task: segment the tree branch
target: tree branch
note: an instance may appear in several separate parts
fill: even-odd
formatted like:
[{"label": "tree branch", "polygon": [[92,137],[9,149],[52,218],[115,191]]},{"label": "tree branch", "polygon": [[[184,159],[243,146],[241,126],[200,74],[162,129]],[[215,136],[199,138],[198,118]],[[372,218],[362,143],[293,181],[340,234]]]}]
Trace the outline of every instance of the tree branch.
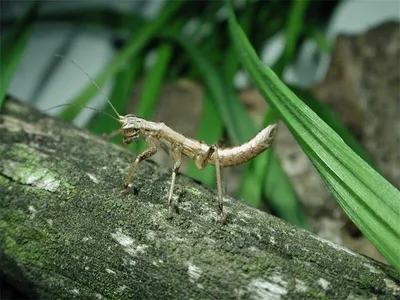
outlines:
[{"label": "tree branch", "polygon": [[223,200],[229,220],[226,226],[220,226],[215,192],[182,175],[178,175],[174,201],[178,212],[168,220],[167,194],[171,171],[152,162],[141,163],[128,196],[120,196],[123,180],[134,157],[131,152],[62,121],[48,117],[14,100],[8,100],[0,117],[0,217],[1,269],[5,280],[14,285],[27,296],[54,299],[88,298],[145,299],[234,299],[323,298],[342,299],[350,297],[370,298],[381,295],[389,299],[400,297],[399,274],[392,268],[350,251],[228,197]]}]

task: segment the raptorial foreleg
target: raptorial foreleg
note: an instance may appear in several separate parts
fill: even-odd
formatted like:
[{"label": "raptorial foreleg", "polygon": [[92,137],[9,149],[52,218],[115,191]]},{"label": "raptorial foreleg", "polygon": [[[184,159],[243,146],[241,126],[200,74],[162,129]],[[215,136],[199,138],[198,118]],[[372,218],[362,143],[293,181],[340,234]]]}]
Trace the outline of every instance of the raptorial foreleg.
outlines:
[{"label": "raptorial foreleg", "polygon": [[127,193],[127,192],[129,185],[132,181],[135,172],[140,162],[154,155],[157,151],[156,144],[156,140],[152,137],[150,137],[145,140],[148,142],[149,148],[144,151],[137,156],[133,162],[128,174],[125,179],[124,184],[124,188],[123,193]]}]

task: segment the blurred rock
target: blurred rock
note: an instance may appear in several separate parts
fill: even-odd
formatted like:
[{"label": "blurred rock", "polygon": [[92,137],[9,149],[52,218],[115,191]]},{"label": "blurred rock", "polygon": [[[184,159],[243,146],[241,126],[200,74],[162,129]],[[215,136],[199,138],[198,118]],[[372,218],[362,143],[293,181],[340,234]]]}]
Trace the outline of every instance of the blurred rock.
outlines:
[{"label": "blurred rock", "polygon": [[350,129],[367,151],[374,159],[385,178],[398,188],[400,188],[400,54],[400,23],[387,23],[369,31],[365,34],[360,36],[339,36],[333,55],[330,68],[324,81],[312,88],[315,95],[332,109]]},{"label": "blurred rock", "polygon": [[[400,62],[400,23],[390,22],[379,26],[368,31],[364,34],[356,36],[339,36],[334,50],[330,67],[326,77],[322,82],[312,88],[314,95],[327,105],[337,114],[374,160],[383,176],[396,187],[400,189],[400,74],[399,70]],[[384,260],[374,247],[365,239],[351,221],[341,212],[338,225],[345,224],[341,231],[342,238],[342,244],[349,248],[382,261]]]}]

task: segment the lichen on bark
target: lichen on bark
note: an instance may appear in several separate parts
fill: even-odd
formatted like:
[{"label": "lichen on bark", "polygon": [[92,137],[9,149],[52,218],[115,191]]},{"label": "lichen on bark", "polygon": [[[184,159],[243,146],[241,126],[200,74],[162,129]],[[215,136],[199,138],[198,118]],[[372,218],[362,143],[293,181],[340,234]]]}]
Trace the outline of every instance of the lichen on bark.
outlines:
[{"label": "lichen on bark", "polygon": [[130,193],[123,197],[120,193],[124,177],[134,156],[131,152],[69,124],[43,115],[18,102],[8,100],[0,117],[0,192],[1,196],[0,217],[1,268],[5,279],[10,283],[15,284],[27,294],[49,299],[94,298],[135,299],[208,299],[329,298],[335,299],[351,297],[371,298],[375,297],[394,298],[399,295],[399,275],[391,268],[322,239],[229,197],[223,198],[229,221],[227,225],[220,226],[215,191],[196,183],[182,174],[178,176],[174,199],[176,212],[170,220],[166,199],[171,170],[157,165],[151,161],[142,163],[137,171]]}]

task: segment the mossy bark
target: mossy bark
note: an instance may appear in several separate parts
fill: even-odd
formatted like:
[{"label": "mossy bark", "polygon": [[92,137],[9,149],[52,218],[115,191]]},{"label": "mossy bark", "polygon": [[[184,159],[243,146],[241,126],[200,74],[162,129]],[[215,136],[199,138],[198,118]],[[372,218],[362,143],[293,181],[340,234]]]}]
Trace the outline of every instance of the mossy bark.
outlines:
[{"label": "mossy bark", "polygon": [[356,299],[381,298],[393,299],[400,296],[400,276],[394,269],[338,246],[228,197],[223,200],[229,220],[226,226],[219,225],[215,192],[182,175],[178,176],[174,200],[177,212],[169,220],[166,197],[171,174],[171,169],[158,166],[150,161],[142,163],[137,171],[130,195],[120,196],[122,182],[134,157],[128,150],[66,123],[44,115],[14,100],[8,100],[0,116],[0,217],[1,269],[5,280],[29,296],[47,299],[95,298],[133,299],[281,299],[309,298]]}]

